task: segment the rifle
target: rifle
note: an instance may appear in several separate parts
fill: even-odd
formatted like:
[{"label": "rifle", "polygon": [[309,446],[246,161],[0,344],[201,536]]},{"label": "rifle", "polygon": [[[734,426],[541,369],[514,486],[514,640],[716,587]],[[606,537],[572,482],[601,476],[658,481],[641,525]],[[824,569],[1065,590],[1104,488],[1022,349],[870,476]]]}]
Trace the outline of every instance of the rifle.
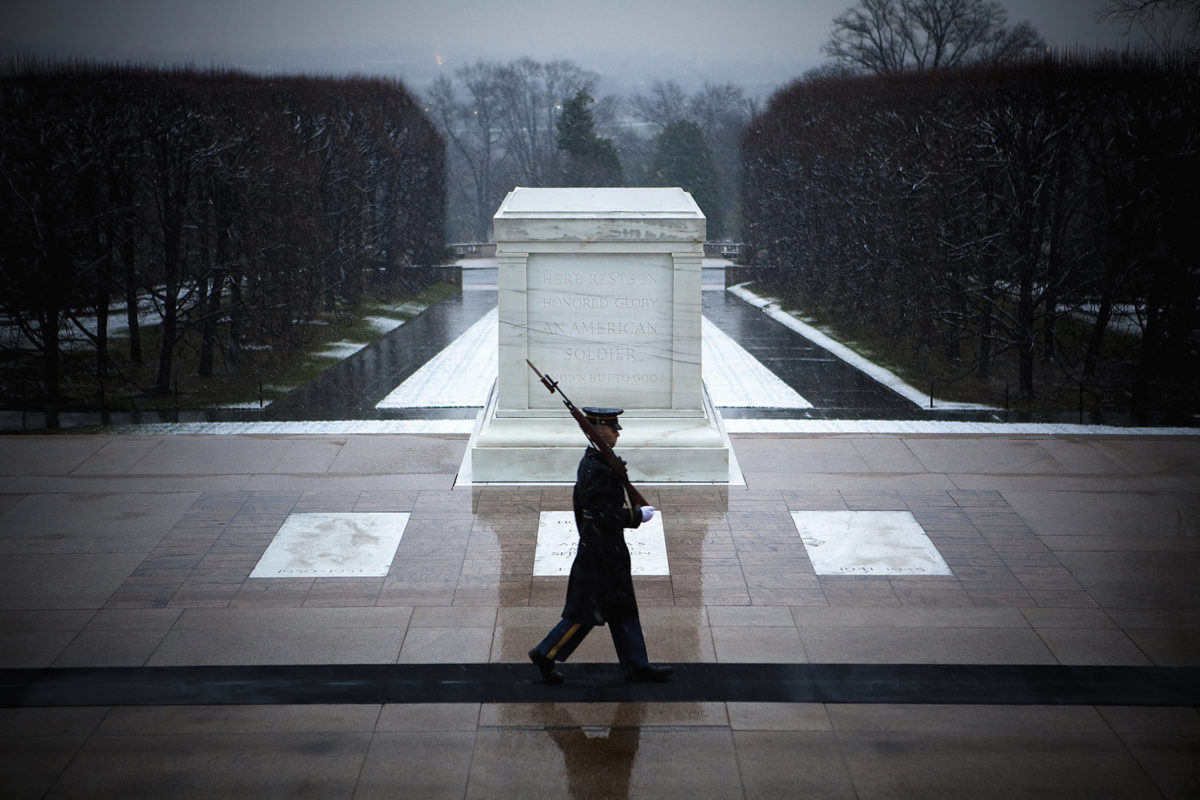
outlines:
[{"label": "rifle", "polygon": [[558,393],[561,397],[564,404],[577,422],[585,435],[593,446],[597,448],[606,463],[622,482],[632,503],[640,507],[651,505],[630,482],[624,462],[615,455],[612,449],[596,429],[562,391],[559,387],[558,382],[543,374],[526,358],[526,362],[551,394]]}]

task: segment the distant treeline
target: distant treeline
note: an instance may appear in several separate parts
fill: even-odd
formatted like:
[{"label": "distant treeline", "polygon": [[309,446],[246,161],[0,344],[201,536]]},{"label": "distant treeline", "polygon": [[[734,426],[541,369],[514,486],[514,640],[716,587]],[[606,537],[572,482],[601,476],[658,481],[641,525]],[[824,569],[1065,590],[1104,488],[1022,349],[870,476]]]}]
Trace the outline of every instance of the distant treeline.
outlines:
[{"label": "distant treeline", "polygon": [[[809,80],[781,90],[743,134],[746,242],[757,251],[765,280],[790,301],[872,328],[886,338],[916,338],[916,353],[937,351],[958,373],[927,376],[943,383],[965,376],[1012,382],[1018,399],[1029,403],[1037,391],[1088,390],[1140,413],[1195,404],[1200,377],[1200,64],[1115,54],[1058,59],[1005,68]],[[1140,341],[1120,385],[1099,386],[1099,369],[1118,317],[1131,322]],[[1036,387],[1034,378],[1052,361],[1059,369],[1054,386]]]},{"label": "distant treeline", "polygon": [[139,308],[158,323],[155,377],[147,392],[168,393],[181,346],[197,348],[200,377],[210,375],[219,359],[233,366],[246,347],[287,350],[304,341],[302,323],[360,302],[365,293],[393,289],[408,267],[441,262],[444,238],[444,143],[409,92],[396,81],[364,78],[262,77],[233,72],[88,65],[12,64],[0,72],[0,320],[12,334],[0,346],[6,359],[40,359],[45,403],[52,408],[59,399],[61,337],[90,337],[101,382],[110,370],[109,306],[121,309],[120,327],[128,334],[129,362],[143,362]]}]

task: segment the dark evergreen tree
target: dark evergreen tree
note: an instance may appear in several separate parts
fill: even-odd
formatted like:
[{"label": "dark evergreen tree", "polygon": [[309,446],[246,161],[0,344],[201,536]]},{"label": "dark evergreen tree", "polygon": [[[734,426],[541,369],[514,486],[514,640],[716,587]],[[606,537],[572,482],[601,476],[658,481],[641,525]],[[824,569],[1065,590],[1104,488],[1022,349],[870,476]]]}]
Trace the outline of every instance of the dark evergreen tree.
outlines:
[{"label": "dark evergreen tree", "polygon": [[708,220],[708,237],[720,236],[724,211],[721,201],[720,184],[712,153],[698,125],[692,121],[680,120],[668,124],[656,139],[656,148],[652,168],[654,182],[660,186],[679,186],[692,195]]},{"label": "dark evergreen tree", "polygon": [[621,186],[625,181],[618,153],[611,139],[597,137],[592,111],[589,107],[594,101],[586,90],[581,90],[564,102],[562,112],[557,125],[557,145],[564,155],[562,181],[564,186]]}]

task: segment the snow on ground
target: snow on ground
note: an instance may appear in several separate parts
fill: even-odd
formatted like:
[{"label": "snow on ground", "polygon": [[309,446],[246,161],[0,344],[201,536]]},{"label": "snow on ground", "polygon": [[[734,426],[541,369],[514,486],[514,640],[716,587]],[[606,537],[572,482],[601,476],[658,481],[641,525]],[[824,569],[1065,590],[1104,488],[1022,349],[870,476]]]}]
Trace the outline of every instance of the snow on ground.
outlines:
[{"label": "snow on ground", "polygon": [[[60,334],[60,345],[64,350],[93,349],[92,339],[98,332],[98,317],[93,314],[78,316],[75,322],[64,322]],[[372,331],[379,337],[404,324],[406,319],[419,315],[427,307],[423,304],[410,302],[389,306],[386,310],[403,314],[406,318],[396,318],[385,316],[370,316],[365,318]],[[125,303],[110,306],[106,331],[111,336],[125,336],[129,329]],[[138,303],[138,318],[140,326],[149,327],[161,324],[161,314],[151,298],[141,298]],[[327,349],[316,353],[320,357],[344,358],[365,347],[367,343],[354,343],[344,341],[329,344]],[[9,319],[0,317],[0,334],[11,337],[13,346],[33,347],[31,343]],[[328,325],[328,321],[314,320],[295,320],[295,324],[318,325]],[[269,349],[270,345],[260,345],[257,349]],[[247,349],[256,348],[250,344]],[[180,296],[185,296],[185,292],[181,291]],[[354,349],[348,349],[353,343]]]},{"label": "snow on ground", "polygon": [[[346,340],[327,343],[321,350],[314,353],[315,357],[342,360],[355,354],[371,343]],[[387,334],[404,324],[406,320],[377,316],[369,316],[364,318],[373,333],[379,337]],[[418,308],[416,313],[420,313]]]},{"label": "snow on ground", "polygon": [[368,345],[363,342],[354,342],[346,340],[339,340],[339,341],[328,343],[320,350],[313,354],[319,358],[343,360],[353,355]]},{"label": "snow on ground", "polygon": [[[65,319],[60,326],[60,348],[65,351],[74,351],[94,349],[93,339],[98,333],[98,316],[94,315],[80,315],[74,322]],[[36,348],[36,346],[10,318],[4,317],[0,319],[0,335],[6,336],[6,344],[11,347]],[[107,333],[111,336],[127,335],[129,327],[126,311],[127,307],[124,303],[112,305],[108,311]],[[161,318],[152,299],[143,297],[138,304],[137,316],[141,327],[159,324]]]},{"label": "snow on ground", "polygon": [[498,374],[498,309],[493,309],[437,355],[420,368],[375,407],[382,409],[454,407],[482,407]]},{"label": "snow on ground", "polygon": [[[983,423],[927,420],[923,421],[881,420],[782,420],[726,419],[723,424],[730,434],[812,435],[964,435],[1047,436],[1080,435],[1117,437],[1132,436],[1199,436],[1200,428],[1142,428],[1095,425],[1020,423]],[[476,423],[475,419],[439,420],[342,420],[320,421],[160,423],[112,426],[106,430],[114,434],[166,435],[202,434],[207,435],[231,434],[254,435],[342,435],[375,434],[469,435]]]},{"label": "snow on ground", "polygon": [[812,404],[796,392],[708,319],[702,318],[702,376],[713,406],[731,408],[759,408],[800,409],[813,408]]},{"label": "snow on ground", "polygon": [[[388,333],[404,324],[405,320],[379,316],[369,316],[364,319],[376,334],[382,335]],[[421,313],[419,309],[414,313]]]},{"label": "snow on ground", "polygon": [[[377,405],[381,409],[450,407],[482,407],[498,374],[498,309],[493,309],[451,344],[423,366]],[[812,404],[784,383],[713,323],[703,318],[702,333],[703,378],[713,404],[718,407],[799,409],[812,408]]]},{"label": "snow on ground", "polygon": [[[1150,428],[1044,423],[998,423],[922,420],[734,419],[723,420],[730,434],[853,435],[966,435],[1051,436],[1064,435],[1119,436],[1200,436],[1200,428]],[[482,407],[497,375],[497,340],[498,310],[492,311],[403,383],[379,404],[378,408]],[[703,328],[703,379],[717,408],[812,408],[810,404],[705,318]],[[114,433],[163,434],[249,434],[272,435],[320,434],[392,434],[469,435],[477,421],[473,419],[365,420],[171,423],[112,426]],[[930,407],[929,396],[905,384],[894,374],[870,362],[819,331],[781,310],[773,300],[761,298],[741,286],[729,290],[790,328],[926,409]],[[988,407],[934,400],[934,409],[976,409]]]}]

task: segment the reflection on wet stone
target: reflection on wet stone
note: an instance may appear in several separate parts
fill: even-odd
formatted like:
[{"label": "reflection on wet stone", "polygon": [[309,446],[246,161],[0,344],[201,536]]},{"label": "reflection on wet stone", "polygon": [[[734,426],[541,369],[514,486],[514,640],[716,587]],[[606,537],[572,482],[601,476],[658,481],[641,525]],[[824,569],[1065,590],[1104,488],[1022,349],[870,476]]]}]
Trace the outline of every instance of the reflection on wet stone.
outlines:
[{"label": "reflection on wet stone", "polygon": [[[571,725],[548,727],[546,732],[561,751],[567,775],[569,797],[575,800],[586,798],[628,798],[630,794],[630,783],[640,744],[642,716],[640,711],[643,707],[636,704],[621,704],[614,710],[614,718],[622,716],[623,706],[629,713],[624,727]],[[564,710],[564,714],[569,718],[570,712]]]}]

